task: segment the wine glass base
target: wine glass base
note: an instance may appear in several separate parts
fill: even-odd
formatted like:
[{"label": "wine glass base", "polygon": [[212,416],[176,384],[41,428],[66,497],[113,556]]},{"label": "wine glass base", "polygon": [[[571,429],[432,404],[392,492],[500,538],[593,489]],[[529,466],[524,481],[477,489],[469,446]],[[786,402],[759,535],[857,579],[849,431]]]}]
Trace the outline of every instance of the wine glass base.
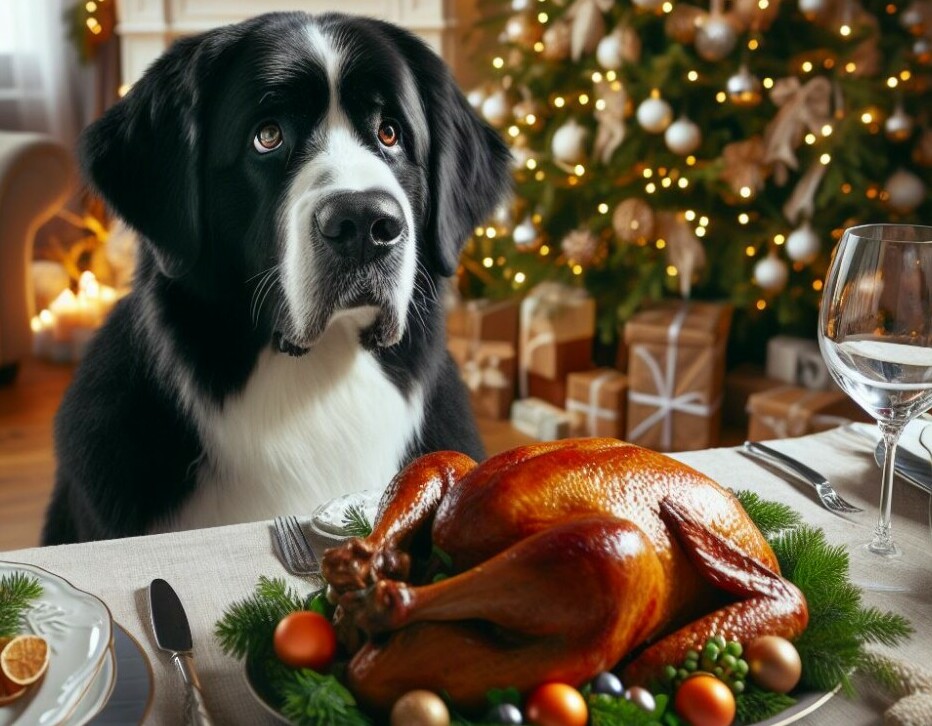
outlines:
[{"label": "wine glass base", "polygon": [[878,550],[875,542],[865,543],[862,539],[848,544],[850,572],[852,583],[863,590],[886,592],[912,592],[917,588],[916,578],[922,571],[916,566],[922,559],[923,554],[908,545],[899,545],[892,542]]},{"label": "wine glass base", "polygon": [[889,542],[873,542],[860,546],[874,556],[881,557],[886,560],[902,558],[903,550],[890,540]]}]

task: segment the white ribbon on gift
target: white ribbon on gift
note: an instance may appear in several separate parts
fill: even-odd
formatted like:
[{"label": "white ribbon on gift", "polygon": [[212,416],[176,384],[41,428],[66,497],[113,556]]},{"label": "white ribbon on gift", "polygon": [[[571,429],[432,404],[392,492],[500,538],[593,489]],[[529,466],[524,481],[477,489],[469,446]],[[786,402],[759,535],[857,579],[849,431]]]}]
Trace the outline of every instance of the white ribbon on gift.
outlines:
[{"label": "white ribbon on gift", "polygon": [[707,417],[713,414],[721,404],[721,397],[713,404],[702,403],[703,393],[696,391],[674,396],[676,377],[677,351],[676,343],[688,313],[688,303],[684,303],[679,310],[668,328],[667,339],[665,376],[657,361],[643,345],[634,346],[632,352],[644,361],[652,377],[657,393],[652,394],[629,390],[628,397],[629,401],[644,405],[656,407],[655,411],[629,432],[627,438],[635,442],[656,424],[661,421],[661,449],[669,449],[672,444],[672,414],[676,411],[698,416]]},{"label": "white ribbon on gift", "polygon": [[[844,417],[825,414],[816,414],[806,418],[804,405],[823,391],[809,391],[791,404],[785,416],[761,415],[759,420],[771,430],[776,438],[784,438],[801,436],[812,432],[813,427],[826,428],[848,424],[851,420]],[[786,390],[793,390],[794,386],[784,386],[773,390],[772,395],[779,395]]]},{"label": "white ribbon on gift", "polygon": [[550,316],[589,297],[585,290],[566,286],[555,282],[545,282],[537,285],[522,302],[520,312],[519,398],[527,398],[529,394],[529,370],[533,355],[537,350],[557,342],[555,334],[552,330],[545,330],[531,337],[532,322],[540,315]]},{"label": "white ribbon on gift", "polygon": [[618,375],[613,371],[606,371],[593,380],[590,387],[588,404],[574,399],[566,399],[566,410],[586,415],[587,426],[586,433],[591,436],[597,435],[597,424],[599,419],[612,421],[617,420],[619,414],[616,410],[604,408],[598,405],[600,392],[603,386]]},{"label": "white ribbon on gift", "polygon": [[496,356],[489,356],[484,367],[475,359],[470,359],[464,364],[461,375],[468,388],[473,392],[477,392],[484,387],[491,388],[507,388],[509,384],[508,379],[504,372],[499,369],[500,359]]}]

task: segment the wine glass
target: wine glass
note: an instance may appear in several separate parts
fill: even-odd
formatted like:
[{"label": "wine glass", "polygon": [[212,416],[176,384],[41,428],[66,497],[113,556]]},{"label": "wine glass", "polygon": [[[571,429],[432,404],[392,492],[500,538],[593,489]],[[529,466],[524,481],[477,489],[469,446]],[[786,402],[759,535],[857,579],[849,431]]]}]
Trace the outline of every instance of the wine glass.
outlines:
[{"label": "wine glass", "polygon": [[830,372],[841,388],[876,420],[885,446],[879,519],[866,550],[879,558],[899,558],[903,552],[893,539],[891,527],[892,494],[896,448],[902,430],[909,421],[932,406],[932,227],[902,224],[867,224],[847,229],[834,252],[823,293],[818,334],[821,351]]}]

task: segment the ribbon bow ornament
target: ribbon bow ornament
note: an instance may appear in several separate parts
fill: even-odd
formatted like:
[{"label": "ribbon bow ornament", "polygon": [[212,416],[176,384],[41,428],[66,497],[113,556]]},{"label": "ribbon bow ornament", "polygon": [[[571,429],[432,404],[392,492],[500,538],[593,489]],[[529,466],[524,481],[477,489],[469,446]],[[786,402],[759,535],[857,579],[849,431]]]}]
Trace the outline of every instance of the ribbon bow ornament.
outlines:
[{"label": "ribbon bow ornament", "polygon": [[596,85],[597,97],[604,102],[604,107],[595,111],[594,115],[598,123],[593,149],[594,156],[603,164],[607,165],[615,151],[624,140],[626,133],[624,117],[627,100],[627,93],[619,80],[611,82],[601,81]]},{"label": "ribbon bow ornament", "polygon": [[685,299],[689,298],[694,274],[704,267],[706,260],[705,249],[691,227],[686,221],[683,213],[660,212],[656,217],[656,223],[659,236],[667,242],[665,249],[667,261],[677,269],[680,296]]},{"label": "ribbon bow ornament", "polygon": [[609,12],[614,4],[614,0],[576,0],[566,13],[566,17],[572,20],[570,35],[570,53],[574,62],[578,62],[584,53],[589,54],[594,52],[600,40],[604,37],[606,30],[605,20],[602,14]]},{"label": "ribbon bow ornament", "polygon": [[735,194],[741,194],[743,188],[747,188],[756,193],[762,190],[769,174],[769,168],[765,162],[765,145],[760,136],[754,136],[744,141],[733,142],[726,145],[723,150],[724,167],[720,177],[731,187]]},{"label": "ribbon bow ornament", "polygon": [[818,76],[802,85],[797,77],[785,78],[777,81],[770,95],[772,102],[781,108],[765,130],[764,139],[765,151],[764,162],[773,165],[776,183],[782,187],[788,179],[788,169],[797,170],[799,163],[795,152],[801,143],[806,129],[815,134],[820,134],[822,128],[831,118],[832,85],[826,77]]}]

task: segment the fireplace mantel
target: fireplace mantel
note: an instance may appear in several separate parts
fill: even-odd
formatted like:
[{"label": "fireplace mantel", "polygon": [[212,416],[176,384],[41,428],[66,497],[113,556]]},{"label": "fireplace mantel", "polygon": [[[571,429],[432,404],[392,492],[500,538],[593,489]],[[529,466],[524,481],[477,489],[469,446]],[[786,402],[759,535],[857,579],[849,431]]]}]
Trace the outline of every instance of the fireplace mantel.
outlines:
[{"label": "fireplace mantel", "polygon": [[471,3],[463,0],[354,0],[338,3],[333,0],[250,0],[246,2],[231,0],[119,0],[119,23],[116,29],[121,45],[122,83],[133,84],[149,65],[178,37],[200,32],[225,24],[237,22],[261,13],[279,10],[300,10],[315,13],[337,10],[376,17],[405,27],[422,37],[457,71],[458,51],[455,30],[471,12]]}]

